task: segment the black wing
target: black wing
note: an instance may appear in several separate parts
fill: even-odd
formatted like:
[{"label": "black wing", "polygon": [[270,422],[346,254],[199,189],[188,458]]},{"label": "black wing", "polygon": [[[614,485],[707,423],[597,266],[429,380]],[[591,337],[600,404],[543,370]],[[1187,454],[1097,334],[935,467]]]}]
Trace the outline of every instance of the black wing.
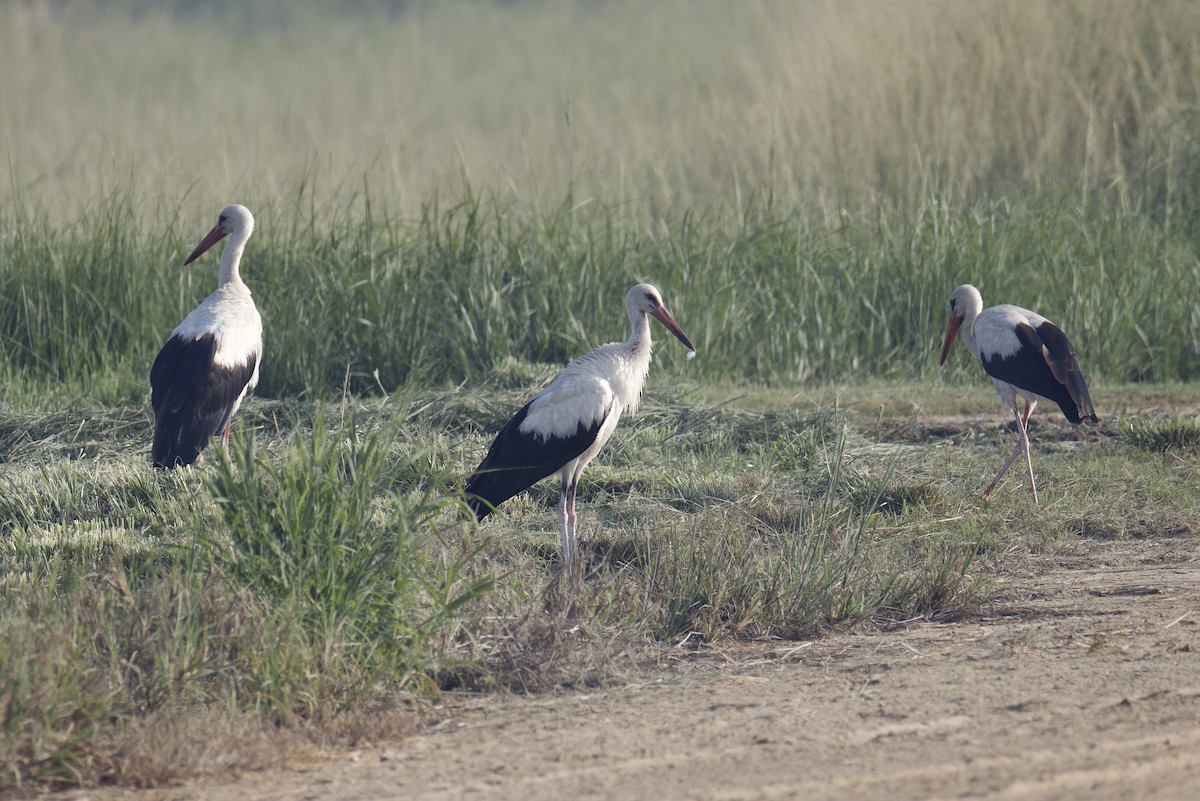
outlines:
[{"label": "black wing", "polygon": [[990,376],[1054,401],[1069,421],[1076,424],[1083,420],[1098,421],[1076,354],[1065,334],[1054,324],[1047,321],[1035,328],[1025,323],[1018,324],[1015,332],[1021,345],[1016,353],[1004,359],[996,355],[982,359],[985,370]]},{"label": "black wing", "polygon": [[253,374],[257,359],[253,354],[247,364],[225,367],[214,365],[217,343],[213,336],[207,335],[190,341],[172,335],[158,355],[151,369],[152,403],[156,420],[151,462],[157,467],[174,467],[193,464],[210,439],[228,425],[234,406]]},{"label": "black wing", "polygon": [[465,490],[469,498],[468,503],[480,521],[503,502],[557,471],[584,452],[594,441],[607,414],[600,417],[590,426],[579,425],[575,433],[567,437],[550,437],[544,440],[532,432],[526,433],[519,430],[530,409],[531,401],[509,420],[497,436],[484,459],[471,476]]}]

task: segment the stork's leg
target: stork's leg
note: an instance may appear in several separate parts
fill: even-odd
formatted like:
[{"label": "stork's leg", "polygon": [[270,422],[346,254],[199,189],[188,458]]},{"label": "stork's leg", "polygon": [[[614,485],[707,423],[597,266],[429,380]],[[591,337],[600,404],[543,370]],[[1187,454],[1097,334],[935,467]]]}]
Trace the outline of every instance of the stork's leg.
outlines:
[{"label": "stork's leg", "polygon": [[1033,409],[1033,404],[1026,400],[1025,413],[1023,418],[1020,422],[1020,430],[1021,442],[1024,448],[1031,490],[1035,504],[1039,504],[1031,458],[1031,450],[1027,433],[1028,421]]},{"label": "stork's leg", "polygon": [[[998,485],[1000,480],[1020,453],[1025,449],[1027,453],[1028,442],[1025,431],[1025,426],[1021,414],[1014,409],[1014,415],[1016,419],[1019,437],[1018,442],[1012,452],[999,471],[985,492],[982,498],[986,501]],[[1031,476],[1032,474],[1032,468],[1030,467]]]},{"label": "stork's leg", "polygon": [[579,572],[579,558],[576,535],[576,524],[577,520],[575,506],[576,489],[577,485],[575,478],[571,477],[563,483],[560,499],[560,511],[562,526],[562,547],[564,568],[569,579],[574,580]]},{"label": "stork's leg", "polygon": [[567,509],[567,505],[569,476],[563,478],[560,485],[560,497],[557,509],[557,513],[560,524],[561,542],[563,559],[565,564],[570,564],[570,536]]},{"label": "stork's leg", "polygon": [[567,517],[569,541],[569,551],[571,555],[572,562],[578,562],[577,525],[577,517],[575,504],[577,489],[577,478],[573,475],[567,490]]},{"label": "stork's leg", "polygon": [[225,426],[222,436],[222,444],[226,451],[228,451],[231,431],[231,419]]}]

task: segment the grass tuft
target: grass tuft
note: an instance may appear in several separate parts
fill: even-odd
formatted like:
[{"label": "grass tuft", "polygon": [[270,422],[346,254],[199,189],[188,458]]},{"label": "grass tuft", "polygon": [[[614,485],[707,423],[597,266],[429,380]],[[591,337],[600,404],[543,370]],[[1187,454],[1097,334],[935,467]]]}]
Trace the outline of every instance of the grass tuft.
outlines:
[{"label": "grass tuft", "polygon": [[1200,449],[1200,421],[1178,417],[1170,418],[1155,418],[1131,417],[1121,421],[1121,433],[1123,440],[1133,447],[1154,452],[1163,453],[1178,451],[1189,452]]},{"label": "grass tuft", "polygon": [[490,588],[490,577],[461,588],[455,583],[471,554],[442,564],[428,553],[437,545],[437,520],[450,508],[461,507],[456,497],[435,495],[430,485],[406,492],[404,479],[424,457],[413,449],[401,456],[396,423],[371,431],[350,417],[332,431],[319,408],[311,429],[292,436],[275,459],[266,460],[248,435],[236,439],[228,458],[219,458],[207,483],[225,525],[220,536],[200,538],[201,546],[212,551],[215,567],[234,584],[264,598],[272,607],[270,631],[280,638],[279,647],[263,650],[249,689],[258,704],[310,718],[339,712],[382,684],[405,687],[430,666],[430,640],[454,619],[455,611]]}]

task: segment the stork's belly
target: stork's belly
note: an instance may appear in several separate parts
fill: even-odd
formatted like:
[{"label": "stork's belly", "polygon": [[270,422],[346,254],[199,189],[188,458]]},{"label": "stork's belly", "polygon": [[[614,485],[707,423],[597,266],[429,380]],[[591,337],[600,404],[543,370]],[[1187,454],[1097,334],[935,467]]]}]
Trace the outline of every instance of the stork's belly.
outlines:
[{"label": "stork's belly", "polygon": [[1002,404],[1009,408],[1019,412],[1023,410],[1023,402],[1019,407],[1016,400],[1017,396],[1032,406],[1041,400],[1053,402],[1052,400],[1036,393],[1015,386],[1009,383],[996,379],[992,379],[998,397]]},{"label": "stork's belly", "polygon": [[621,416],[621,407],[615,406],[602,423],[592,444],[576,459],[572,465],[568,465],[569,472],[577,479],[586,466],[599,452],[611,437],[616,428]]}]

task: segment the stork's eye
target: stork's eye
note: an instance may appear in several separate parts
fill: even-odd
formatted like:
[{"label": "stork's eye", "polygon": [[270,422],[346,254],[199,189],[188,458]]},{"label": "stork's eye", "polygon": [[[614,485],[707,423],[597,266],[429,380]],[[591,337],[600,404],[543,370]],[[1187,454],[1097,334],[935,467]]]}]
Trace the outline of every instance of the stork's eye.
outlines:
[{"label": "stork's eye", "polygon": [[218,224],[221,226],[225,226],[228,221],[227,215],[221,214],[219,218]]},{"label": "stork's eye", "polygon": [[651,308],[656,308],[660,305],[656,297],[650,293],[646,293],[645,298],[647,302]]}]

